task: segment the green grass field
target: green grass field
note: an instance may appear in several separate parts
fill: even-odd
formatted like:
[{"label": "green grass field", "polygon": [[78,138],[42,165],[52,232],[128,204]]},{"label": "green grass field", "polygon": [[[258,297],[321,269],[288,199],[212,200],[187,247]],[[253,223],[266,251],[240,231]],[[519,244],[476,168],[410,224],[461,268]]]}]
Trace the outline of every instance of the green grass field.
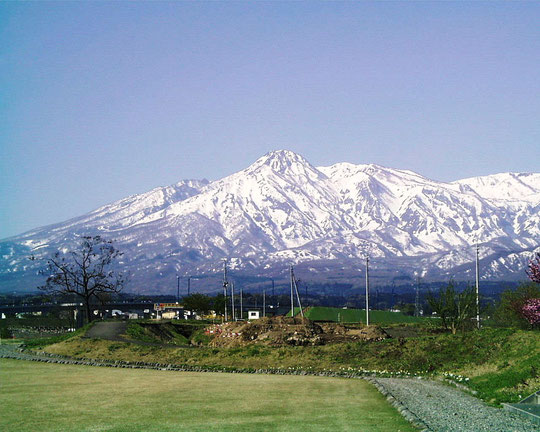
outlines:
[{"label": "green grass field", "polygon": [[[344,323],[366,323],[366,314],[365,309],[347,309],[315,306],[313,307],[308,307],[305,313],[306,318],[315,321],[339,322]],[[399,312],[395,312],[375,310],[370,310],[370,324],[377,324],[412,323],[417,323],[426,320],[426,318],[420,317],[409,316]],[[294,312],[297,316],[300,312],[300,308],[296,307]],[[291,316],[289,311],[288,316]]]},{"label": "green grass field", "polygon": [[204,347],[169,347],[145,346],[94,339],[82,339],[76,336],[69,340],[46,347],[47,352],[78,358],[154,362],[194,366],[207,366],[249,368],[301,368],[311,370],[338,370],[349,367],[370,370],[404,371],[423,374],[427,371],[434,373],[452,372],[470,378],[468,385],[478,392],[478,396],[490,403],[518,402],[521,396],[532,393],[540,388],[540,333],[536,331],[485,328],[480,331],[452,334],[436,334],[404,339],[387,339],[375,342],[360,341],[318,346],[283,346],[277,347],[254,345],[230,348]]},{"label": "green grass field", "polygon": [[371,385],[364,381],[321,377],[172,372],[168,371],[119,369],[37,363],[15,360],[0,360],[0,430],[8,432],[29,431],[116,431],[241,431],[391,431],[415,431],[386,401]]}]

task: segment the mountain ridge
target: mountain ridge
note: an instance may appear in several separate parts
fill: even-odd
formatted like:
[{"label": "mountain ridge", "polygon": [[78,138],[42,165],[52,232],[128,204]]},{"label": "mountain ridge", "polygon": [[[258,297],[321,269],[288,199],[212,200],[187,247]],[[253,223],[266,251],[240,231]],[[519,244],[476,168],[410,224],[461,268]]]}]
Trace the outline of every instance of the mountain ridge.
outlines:
[{"label": "mountain ridge", "polygon": [[166,284],[177,274],[209,274],[218,270],[222,258],[230,258],[233,267],[248,274],[264,276],[289,263],[302,263],[314,273],[324,274],[326,268],[346,267],[368,254],[380,262],[380,271],[390,276],[410,272],[411,265],[430,278],[467,277],[470,270],[458,270],[473,259],[472,244],[481,244],[484,278],[516,278],[523,270],[528,254],[537,249],[540,236],[540,173],[502,173],[447,182],[436,182],[412,171],[389,168],[374,164],[337,163],[329,166],[315,167],[300,155],[288,150],[278,150],[266,154],[244,169],[216,181],[187,180],[119,200],[67,221],[35,229],[0,241],[0,291],[5,286],[12,287],[36,270],[21,257],[32,253],[44,257],[57,249],[70,249],[81,235],[97,234],[116,239],[126,258],[123,263],[132,273],[154,289]]}]

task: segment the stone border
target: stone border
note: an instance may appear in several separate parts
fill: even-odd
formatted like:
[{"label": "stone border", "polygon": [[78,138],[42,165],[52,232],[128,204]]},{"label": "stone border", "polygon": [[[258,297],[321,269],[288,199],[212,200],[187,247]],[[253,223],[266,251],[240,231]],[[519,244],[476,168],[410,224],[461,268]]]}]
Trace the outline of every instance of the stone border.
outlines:
[{"label": "stone border", "polygon": [[300,369],[243,368],[220,366],[205,366],[169,364],[164,363],[132,362],[120,360],[101,360],[84,358],[76,359],[59,355],[42,352],[27,352],[23,348],[18,348],[17,352],[13,351],[9,353],[4,352],[0,352],[0,358],[4,358],[51,363],[121,368],[144,369],[165,370],[187,372],[205,372],[228,373],[264,374],[279,375],[320,376],[329,377],[362,379],[367,375],[359,372],[310,371]]}]

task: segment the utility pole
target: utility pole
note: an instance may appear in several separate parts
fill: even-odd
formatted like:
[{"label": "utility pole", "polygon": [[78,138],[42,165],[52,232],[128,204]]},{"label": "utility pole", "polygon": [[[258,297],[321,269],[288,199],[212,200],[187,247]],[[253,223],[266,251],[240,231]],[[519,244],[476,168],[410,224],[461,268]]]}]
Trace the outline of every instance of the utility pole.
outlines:
[{"label": "utility pole", "polygon": [[366,326],[369,326],[369,257],[370,256],[366,255],[366,298],[365,302],[366,308]]},{"label": "utility pole", "polygon": [[293,287],[293,267],[291,264],[290,269],[290,287],[291,305],[291,317],[294,318],[294,306]]},{"label": "utility pole", "polygon": [[295,277],[294,278],[294,273],[292,273],[292,276],[295,290],[299,307],[300,311],[301,317],[304,318],[303,310],[300,297],[298,288]]},{"label": "utility pole", "polygon": [[395,293],[395,281],[392,281],[391,301],[391,307],[392,311],[394,309]]},{"label": "utility pole", "polygon": [[177,303],[179,303],[179,299],[180,283],[180,277],[177,273],[176,277],[177,279]]},{"label": "utility pole", "polygon": [[276,303],[275,300],[275,290],[274,279],[272,279],[272,304],[274,307]]},{"label": "utility pole", "polygon": [[475,264],[476,270],[476,282],[475,286],[476,290],[476,302],[477,328],[480,329],[480,319],[479,298],[479,246],[477,242],[476,244],[476,266]]},{"label": "utility pole", "polygon": [[228,284],[227,275],[227,259],[224,259],[223,278],[223,282],[224,302],[224,319],[225,323],[228,319],[227,308],[227,288]]},{"label": "utility pole", "polygon": [[418,276],[416,281],[415,298],[415,317],[418,317],[419,315],[419,293],[420,277]]},{"label": "utility pole", "polygon": [[266,315],[266,292],[267,291],[263,290],[263,317],[267,316]]},{"label": "utility pole", "polygon": [[191,280],[197,280],[201,279],[199,277],[189,276],[188,278],[187,289],[187,293],[188,297],[190,295],[191,285]]},{"label": "utility pole", "polygon": [[231,298],[232,316],[232,320],[235,321],[236,321],[235,311],[234,294],[234,282],[231,282]]},{"label": "utility pole", "polygon": [[240,318],[242,321],[243,317],[243,288],[241,288],[240,291]]}]

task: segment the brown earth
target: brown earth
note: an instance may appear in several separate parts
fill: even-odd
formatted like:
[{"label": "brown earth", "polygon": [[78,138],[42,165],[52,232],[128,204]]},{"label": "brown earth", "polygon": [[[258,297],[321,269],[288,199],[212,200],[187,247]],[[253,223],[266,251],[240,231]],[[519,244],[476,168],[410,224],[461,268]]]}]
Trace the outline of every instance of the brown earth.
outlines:
[{"label": "brown earth", "polygon": [[282,345],[296,345],[300,346],[313,345],[319,345],[358,340],[380,340],[390,337],[382,328],[376,326],[349,328],[339,323],[315,323],[305,318],[275,317],[266,317],[252,321],[231,322],[208,327],[206,333],[213,336],[210,346],[223,347],[243,346],[252,343],[277,346]]},{"label": "brown earth", "polygon": [[113,322],[105,322],[97,322],[85,333],[84,337],[91,338],[97,338],[115,341],[126,341],[124,334],[128,325],[125,321]]}]

